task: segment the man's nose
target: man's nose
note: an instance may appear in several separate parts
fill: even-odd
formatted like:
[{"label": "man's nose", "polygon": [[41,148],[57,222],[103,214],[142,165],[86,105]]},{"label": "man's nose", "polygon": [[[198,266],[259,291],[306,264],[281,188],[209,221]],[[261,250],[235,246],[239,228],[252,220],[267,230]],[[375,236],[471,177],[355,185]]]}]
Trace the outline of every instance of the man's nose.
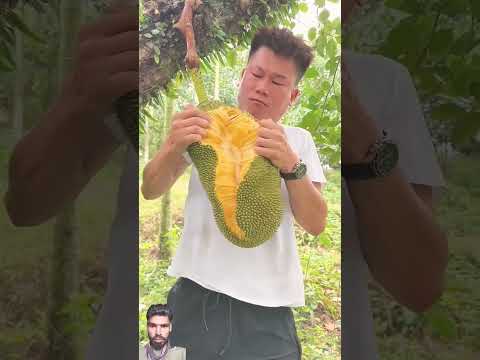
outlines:
[{"label": "man's nose", "polygon": [[267,80],[263,79],[261,79],[261,80],[257,82],[255,91],[260,94],[264,96],[268,96],[269,92],[268,89]]}]

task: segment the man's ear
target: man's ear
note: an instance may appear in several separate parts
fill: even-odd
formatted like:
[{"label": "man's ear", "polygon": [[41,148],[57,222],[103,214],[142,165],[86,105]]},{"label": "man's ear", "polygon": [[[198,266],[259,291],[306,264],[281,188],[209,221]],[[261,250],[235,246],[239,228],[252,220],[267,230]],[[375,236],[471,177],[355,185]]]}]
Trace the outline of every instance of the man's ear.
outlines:
[{"label": "man's ear", "polygon": [[291,93],[290,98],[290,105],[294,105],[297,101],[299,99],[300,93],[299,89],[298,88],[294,88]]}]

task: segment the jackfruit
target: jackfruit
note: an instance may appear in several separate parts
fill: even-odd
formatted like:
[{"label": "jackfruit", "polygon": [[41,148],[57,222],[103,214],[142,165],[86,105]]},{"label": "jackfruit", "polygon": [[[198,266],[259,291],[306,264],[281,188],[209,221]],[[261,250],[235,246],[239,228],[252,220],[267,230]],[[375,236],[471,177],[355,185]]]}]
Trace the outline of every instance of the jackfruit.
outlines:
[{"label": "jackfruit", "polygon": [[272,238],[280,225],[282,214],[281,181],[279,170],[267,159],[256,154],[254,149],[259,126],[252,116],[234,107],[223,105],[217,102],[206,101],[200,104],[199,108],[207,112],[211,119],[210,127],[202,141],[189,146],[188,152],[194,164],[198,171],[200,180],[206,192],[213,209],[214,215],[217,225],[227,240],[240,247],[249,248],[257,246]]}]

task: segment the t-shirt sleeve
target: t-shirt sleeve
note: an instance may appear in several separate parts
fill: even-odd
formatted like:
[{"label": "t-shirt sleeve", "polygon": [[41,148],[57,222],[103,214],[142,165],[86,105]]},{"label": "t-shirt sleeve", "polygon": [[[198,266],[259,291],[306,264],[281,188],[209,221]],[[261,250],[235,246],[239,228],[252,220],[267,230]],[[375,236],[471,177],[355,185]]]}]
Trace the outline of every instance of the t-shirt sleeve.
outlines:
[{"label": "t-shirt sleeve", "polygon": [[311,181],[323,184],[327,183],[323,170],[317,150],[317,148],[311,135],[308,131],[305,131],[305,138],[304,143],[303,150],[300,155],[300,157],[307,167],[307,174]]},{"label": "t-shirt sleeve", "polygon": [[395,82],[395,87],[389,116],[392,118],[390,123],[392,128],[389,134],[399,147],[399,167],[409,183],[418,184],[429,185],[433,187],[443,187],[445,183],[437,160],[429,130],[428,130],[412,79],[407,69],[399,64]]}]

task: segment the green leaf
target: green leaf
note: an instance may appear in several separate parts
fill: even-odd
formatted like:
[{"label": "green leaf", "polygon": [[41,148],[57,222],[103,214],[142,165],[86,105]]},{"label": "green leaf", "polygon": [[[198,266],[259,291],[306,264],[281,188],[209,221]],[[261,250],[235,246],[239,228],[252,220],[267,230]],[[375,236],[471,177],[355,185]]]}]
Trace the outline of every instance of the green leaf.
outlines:
[{"label": "green leaf", "polygon": [[472,139],[480,130],[480,112],[475,112],[467,114],[467,116],[461,119],[457,119],[454,129],[452,133],[452,139],[455,145],[460,145],[465,144],[472,140]]},{"label": "green leaf", "polygon": [[456,323],[452,317],[449,313],[447,309],[439,306],[434,306],[431,310],[427,312],[426,317],[427,323],[428,325],[436,336],[448,339],[452,339],[456,338],[457,332],[457,327]]},{"label": "green leaf", "polygon": [[319,16],[319,18],[320,22],[325,23],[327,22],[330,14],[328,10],[327,9],[323,9]]},{"label": "green leaf", "polygon": [[443,29],[434,32],[431,43],[429,49],[432,55],[441,56],[447,55],[453,42],[454,40],[454,33],[452,29]]},{"label": "green leaf", "polygon": [[459,106],[453,103],[442,104],[437,106],[432,109],[431,114],[432,119],[440,121],[452,121],[463,117],[467,114],[465,110]]},{"label": "green leaf", "polygon": [[305,73],[305,78],[309,79],[314,78],[319,76],[319,73],[317,69],[313,67],[310,67]]},{"label": "green leaf", "polygon": [[309,11],[308,4],[306,3],[300,3],[299,6],[299,11],[305,13],[307,13]]},{"label": "green leaf", "polygon": [[308,39],[312,42],[314,41],[317,36],[317,28],[313,27],[309,29],[308,34]]},{"label": "green leaf", "polygon": [[228,65],[233,68],[236,65],[237,61],[237,53],[235,50],[231,50],[227,52],[226,56]]}]

